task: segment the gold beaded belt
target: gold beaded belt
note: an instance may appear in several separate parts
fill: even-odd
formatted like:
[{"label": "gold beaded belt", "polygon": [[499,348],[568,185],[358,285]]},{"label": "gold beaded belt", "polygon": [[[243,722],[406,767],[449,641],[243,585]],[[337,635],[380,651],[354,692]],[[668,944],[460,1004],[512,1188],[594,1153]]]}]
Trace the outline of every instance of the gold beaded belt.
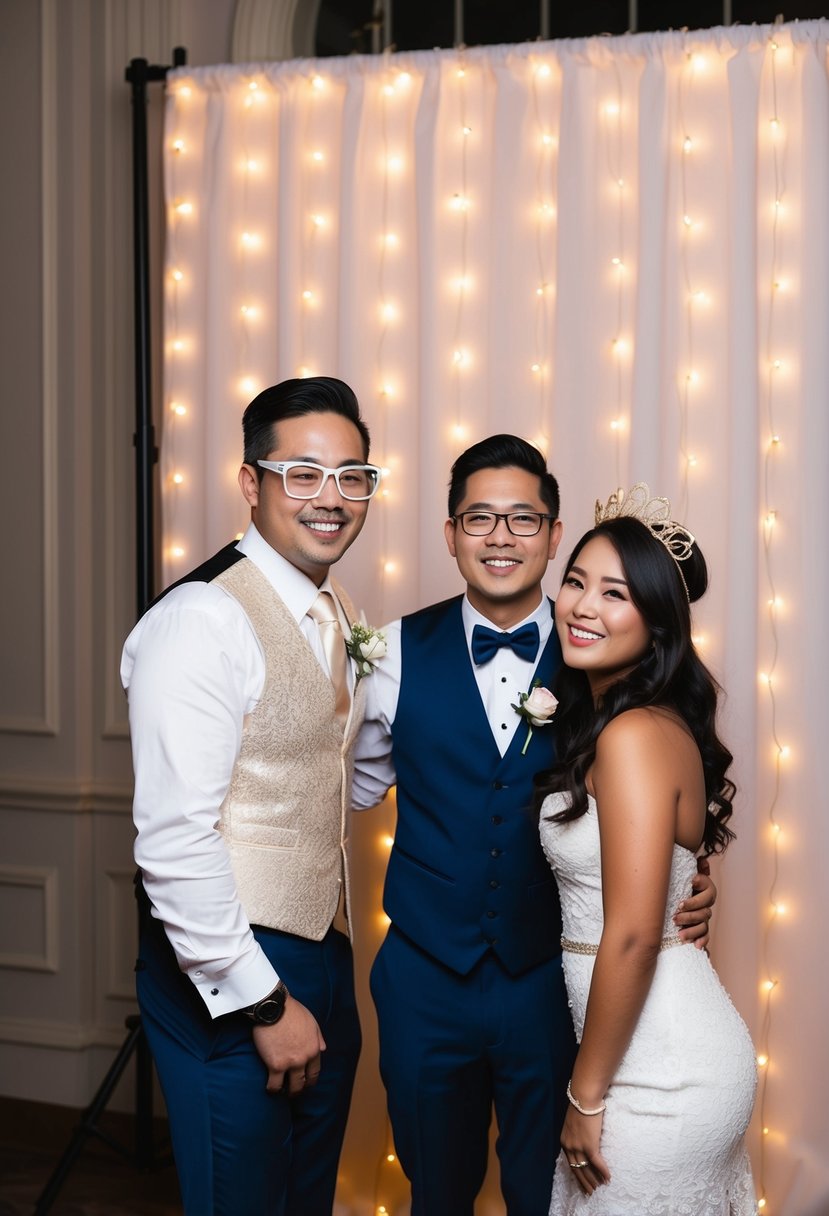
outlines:
[{"label": "gold beaded belt", "polygon": [[[561,945],[563,951],[582,955],[595,956],[598,952],[598,944],[587,943],[574,941],[562,936]],[[660,951],[684,944],[681,938],[677,935],[670,935],[663,938],[660,944]]]}]

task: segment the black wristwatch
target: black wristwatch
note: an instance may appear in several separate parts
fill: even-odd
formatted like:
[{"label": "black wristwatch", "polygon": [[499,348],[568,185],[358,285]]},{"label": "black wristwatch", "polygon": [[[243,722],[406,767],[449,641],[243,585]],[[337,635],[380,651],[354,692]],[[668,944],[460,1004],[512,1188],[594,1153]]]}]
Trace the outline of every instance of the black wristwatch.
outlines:
[{"label": "black wristwatch", "polygon": [[277,1023],[282,1017],[285,1011],[286,1001],[289,994],[287,989],[283,982],[279,981],[273,991],[253,1005],[242,1010],[254,1023],[262,1025],[272,1025]]}]

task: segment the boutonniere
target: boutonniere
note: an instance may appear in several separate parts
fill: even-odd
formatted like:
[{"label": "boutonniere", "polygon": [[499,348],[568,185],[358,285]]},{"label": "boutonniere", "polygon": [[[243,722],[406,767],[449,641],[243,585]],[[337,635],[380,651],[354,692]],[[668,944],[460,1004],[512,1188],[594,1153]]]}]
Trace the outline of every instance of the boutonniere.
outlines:
[{"label": "boutonniere", "polygon": [[385,635],[381,632],[372,628],[365,623],[355,622],[351,627],[351,636],[346,642],[347,652],[356,664],[356,682],[365,677],[370,676],[377,665],[385,656],[387,652],[387,645]]},{"label": "boutonniere", "polygon": [[533,727],[542,727],[550,724],[558,705],[558,701],[549,690],[541,686],[540,680],[536,679],[533,684],[529,693],[523,692],[519,694],[519,705],[512,704],[512,708],[528,722],[528,733],[521,754],[525,754],[533,733]]}]

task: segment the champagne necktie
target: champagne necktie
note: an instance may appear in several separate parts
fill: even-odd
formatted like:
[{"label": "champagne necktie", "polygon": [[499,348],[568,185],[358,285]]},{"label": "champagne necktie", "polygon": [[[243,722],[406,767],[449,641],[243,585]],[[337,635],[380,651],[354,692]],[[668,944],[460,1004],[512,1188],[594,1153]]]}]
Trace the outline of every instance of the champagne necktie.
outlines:
[{"label": "champagne necktie", "polygon": [[308,616],[316,622],[335,693],[335,714],[343,722],[347,719],[350,707],[350,696],[347,677],[347,658],[344,637],[332,595],[327,592],[320,592],[308,611]]}]

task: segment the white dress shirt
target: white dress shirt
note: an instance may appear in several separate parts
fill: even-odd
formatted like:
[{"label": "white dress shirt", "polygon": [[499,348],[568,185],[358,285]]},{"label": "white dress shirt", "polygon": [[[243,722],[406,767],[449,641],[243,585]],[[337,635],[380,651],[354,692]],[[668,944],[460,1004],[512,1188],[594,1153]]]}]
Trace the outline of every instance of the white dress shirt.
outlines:
[{"label": "white dress shirt", "polygon": [[[240,749],[244,717],[255,709],[265,681],[265,661],[260,644],[240,603],[214,583],[186,582],[169,593],[138,622],[124,645],[120,677],[127,692],[135,778],[134,817],[138,834],[134,852],[156,915],[161,919],[181,967],[200,992],[214,1017],[249,1005],[272,991],[279,977],[254,938],[237,894],[224,840],[217,829],[219,814]],[[320,590],[332,590],[327,578],[320,588],[272,548],[251,524],[237,547],[264,574],[296,620],[325,672],[327,667],[317,625],[306,614]]]},{"label": "white dress shirt", "polygon": [[[391,729],[395,718],[401,682],[401,623],[398,619],[384,629],[388,651],[365,682],[367,696],[366,717],[357,742],[352,802],[355,809],[366,809],[380,802],[396,778],[391,756],[392,748]],[[538,659],[548,641],[553,628],[553,617],[548,598],[544,595],[535,611],[511,628],[510,632],[529,622],[537,623],[539,630],[539,650],[534,660],[528,661],[518,656],[508,647],[501,648],[491,660],[479,666],[474,665],[471,656],[471,638],[476,623],[501,632],[500,628],[474,608],[465,594],[462,604],[462,616],[469,658],[494,739],[503,757],[521,720],[512,706],[519,703],[519,693],[529,691]],[[447,695],[443,689],[436,685],[435,696]]]}]

